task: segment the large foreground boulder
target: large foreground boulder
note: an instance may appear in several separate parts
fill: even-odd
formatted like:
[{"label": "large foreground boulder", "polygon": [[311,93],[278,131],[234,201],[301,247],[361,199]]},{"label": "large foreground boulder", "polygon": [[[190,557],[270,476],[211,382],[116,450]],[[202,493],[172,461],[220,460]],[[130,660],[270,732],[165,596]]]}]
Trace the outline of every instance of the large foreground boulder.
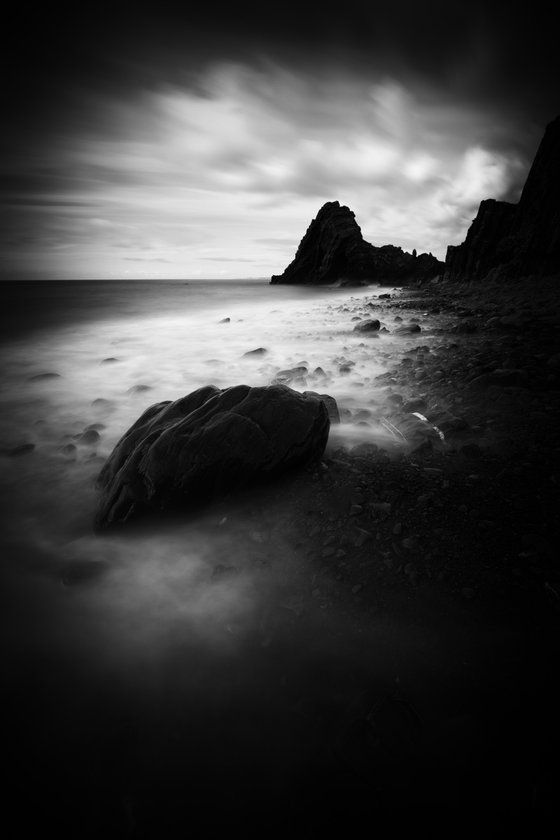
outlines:
[{"label": "large foreground boulder", "polygon": [[95,518],[96,530],[123,522],[145,511],[194,506],[227,492],[269,479],[321,456],[327,443],[330,423],[326,403],[319,396],[308,392],[301,394],[283,385],[251,388],[245,384],[221,390],[213,386],[205,386],[178,400],[159,403],[148,408],[119,441],[99,475],[98,484],[102,492]]}]

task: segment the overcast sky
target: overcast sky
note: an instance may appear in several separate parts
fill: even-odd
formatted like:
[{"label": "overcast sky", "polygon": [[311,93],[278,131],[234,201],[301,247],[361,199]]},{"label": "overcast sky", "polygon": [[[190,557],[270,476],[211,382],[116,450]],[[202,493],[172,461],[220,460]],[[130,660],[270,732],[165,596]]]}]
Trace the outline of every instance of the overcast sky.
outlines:
[{"label": "overcast sky", "polygon": [[3,69],[1,276],[49,278],[265,277],[281,272],[291,260],[306,228],[324,202],[336,199],[353,210],[365,238],[375,245],[392,244],[445,257],[447,245],[461,242],[481,200],[490,197],[516,201],[546,124],[559,113],[556,32],[550,4],[517,6],[499,2],[366,2],[351,0],[336,4],[286,1],[278,4],[208,3],[206,11],[184,5],[183,13],[165,13],[162,2],[150,13],[139,5],[75,3],[70,10],[25,10],[3,21],[5,40],[15,48]]}]

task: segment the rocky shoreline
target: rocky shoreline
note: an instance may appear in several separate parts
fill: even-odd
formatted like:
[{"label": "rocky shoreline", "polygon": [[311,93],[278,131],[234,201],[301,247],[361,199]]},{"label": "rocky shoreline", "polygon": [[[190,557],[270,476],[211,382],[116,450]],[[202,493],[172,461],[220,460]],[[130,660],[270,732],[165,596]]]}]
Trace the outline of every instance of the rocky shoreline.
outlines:
[{"label": "rocky shoreline", "polygon": [[[407,452],[396,439],[394,449],[367,444],[329,449],[321,464],[290,482],[295,509],[286,514],[294,526],[294,538],[329,584],[314,587],[316,600],[324,607],[330,606],[338,582],[354,594],[356,603],[376,605],[380,588],[401,584],[411,591],[424,583],[443,585],[476,608],[484,602],[490,610],[502,595],[505,609],[511,595],[533,600],[532,608],[556,611],[560,606],[560,578],[554,562],[558,541],[555,523],[560,463],[560,357],[558,353],[560,307],[554,285],[535,287],[520,282],[509,287],[508,304],[504,303],[503,288],[484,289],[447,285],[410,290],[382,303],[381,318],[397,312],[424,325],[421,335],[394,368],[377,378],[387,391],[385,414],[395,420],[395,406],[421,413],[446,435],[444,444],[433,446],[428,435]],[[263,530],[262,521],[255,520],[255,531]],[[286,489],[277,494],[285,503]]]},{"label": "rocky shoreline", "polygon": [[[174,510],[155,522],[140,519],[121,533],[87,538],[108,551],[105,559],[68,563],[61,578],[45,577],[34,602],[24,585],[4,610],[9,633],[24,634],[22,615],[47,633],[36,653],[10,653],[8,715],[13,734],[9,760],[21,814],[33,796],[27,819],[69,828],[66,836],[172,837],[197,828],[204,834],[241,827],[247,837],[273,833],[322,838],[330,828],[355,835],[387,810],[411,816],[453,810],[487,820],[527,810],[555,812],[558,786],[560,594],[558,499],[560,456],[560,304],[553,279],[549,283],[471,284],[431,283],[329,301],[328,328],[342,340],[325,348],[323,375],[302,365],[276,374],[283,381],[296,371],[298,388],[324,391],[341,386],[339,364],[363,396],[340,406],[342,425],[332,424],[329,443],[320,458],[261,487],[223,496],[189,515]],[[67,639],[92,632],[92,649]],[[366,320],[379,321],[372,333],[353,330]],[[402,340],[395,330],[415,326]],[[103,656],[96,655],[97,635],[103,642]],[[159,632],[168,643],[149,643]],[[352,444],[351,429],[365,435]],[[107,598],[112,610],[97,611]],[[139,646],[127,647],[129,634]]]},{"label": "rocky shoreline", "polygon": [[[283,674],[272,700],[258,691],[235,720],[235,728],[253,714],[264,715],[256,756],[286,780],[294,799],[285,814],[311,831],[337,817],[343,826],[367,811],[410,807],[483,809],[512,812],[553,807],[558,774],[554,756],[560,742],[557,714],[560,686],[557,658],[560,624],[559,524],[557,519],[560,455],[560,372],[558,352],[560,309],[554,284],[536,287],[520,282],[510,285],[505,304],[503,287],[438,285],[404,290],[382,301],[381,321],[398,313],[422,326],[414,346],[380,379],[396,405],[416,402],[425,417],[447,416],[444,446],[423,442],[413,448],[329,445],[322,460],[246,499],[223,500],[208,511],[206,520],[224,539],[212,574],[221,582],[250,568],[268,595],[266,609],[250,623],[230,626],[229,632],[253,652],[259,674]],[[307,757],[291,753],[292,770],[274,764],[278,741],[294,738]],[[321,813],[312,813],[308,792],[321,797]],[[272,707],[274,725],[266,718]]]}]

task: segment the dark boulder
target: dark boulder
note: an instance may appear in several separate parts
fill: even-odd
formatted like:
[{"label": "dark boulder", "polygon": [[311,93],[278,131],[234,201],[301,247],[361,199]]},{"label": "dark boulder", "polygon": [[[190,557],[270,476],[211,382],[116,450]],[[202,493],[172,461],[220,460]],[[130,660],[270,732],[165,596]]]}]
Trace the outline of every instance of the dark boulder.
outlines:
[{"label": "dark boulder", "polygon": [[275,477],[322,455],[326,445],[330,427],[328,410],[324,400],[312,394],[301,394],[283,385],[251,388],[245,384],[221,390],[213,386],[205,386],[178,400],[159,403],[148,408],[119,441],[99,475],[98,484],[102,491],[95,518],[96,530],[124,522],[147,510],[159,510],[177,507],[189,508],[231,491]]},{"label": "dark boulder", "polygon": [[467,233],[465,241],[460,246],[449,246],[446,257],[444,280],[474,280],[553,275],[560,272],[560,116],[548,125],[529,173],[518,204],[488,199],[481,202],[478,212]]},{"label": "dark boulder", "polygon": [[430,254],[410,254],[393,245],[374,246],[364,240],[354,214],[347,206],[341,206],[338,201],[325,203],[309,226],[299,246],[294,259],[281,275],[272,275],[271,284],[348,284],[373,282],[402,283],[412,280],[423,280],[430,279],[442,273],[444,265]]},{"label": "dark boulder", "polygon": [[375,332],[380,330],[380,321],[377,319],[369,319],[360,322],[354,326],[353,331],[364,332]]}]

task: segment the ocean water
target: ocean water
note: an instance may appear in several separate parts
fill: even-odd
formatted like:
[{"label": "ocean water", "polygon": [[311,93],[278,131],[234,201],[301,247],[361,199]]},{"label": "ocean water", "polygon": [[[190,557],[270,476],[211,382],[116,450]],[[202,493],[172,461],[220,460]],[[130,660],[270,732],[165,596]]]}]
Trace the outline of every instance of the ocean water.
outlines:
[{"label": "ocean water", "polygon": [[[2,538],[17,547],[20,556],[40,548],[55,577],[62,562],[101,560],[127,550],[113,546],[111,539],[90,533],[96,499],[95,476],[121,436],[148,406],[163,400],[174,400],[203,385],[212,384],[222,388],[242,383],[260,387],[271,383],[280,371],[304,365],[309,373],[289,384],[296,389],[328,393],[337,399],[344,423],[332,427],[330,446],[351,445],[364,440],[394,444],[385,428],[375,421],[375,411],[384,403],[386,389],[376,387],[375,378],[397,354],[416,342],[385,335],[365,338],[352,332],[356,318],[376,313],[374,288],[345,289],[272,286],[263,281],[123,282],[81,282],[3,283],[2,332],[0,375],[0,455],[3,465],[0,486],[5,522]],[[198,536],[206,554],[210,553],[213,535],[203,530]],[[149,555],[148,537],[136,551]],[[244,355],[260,347],[266,351],[261,355]]]},{"label": "ocean water", "polygon": [[[0,486],[4,656],[18,742],[13,761],[45,761],[62,786],[70,783],[80,810],[85,789],[101,790],[100,813],[126,809],[127,795],[138,804],[138,777],[131,765],[138,749],[150,765],[150,784],[182,763],[184,751],[194,750],[209,774],[223,774],[244,749],[258,762],[305,771],[309,720],[284,707],[325,691],[352,697],[357,670],[389,685],[406,659],[414,664],[420,647],[432,662],[446,655],[448,640],[433,641],[403,627],[381,625],[365,642],[333,614],[329,630],[298,631],[297,584],[306,562],[290,540],[289,522],[279,522],[272,539],[258,531],[259,495],[227,510],[211,508],[194,520],[169,522],[127,535],[94,535],[95,477],[120,437],[149,404],[178,398],[203,385],[269,384],[280,371],[304,365],[309,372],[291,386],[335,396],[345,422],[332,430],[331,448],[366,440],[389,446],[395,443],[375,418],[387,395],[374,378],[420,340],[385,333],[373,338],[353,332],[354,319],[371,314],[391,329],[394,317],[379,308],[378,289],[292,288],[255,281],[131,282],[4,283],[0,378]],[[117,782],[109,769],[124,728],[135,743],[119,749]],[[278,611],[289,618],[287,629],[273,620]],[[85,769],[92,750],[97,769]],[[257,708],[263,716],[260,729],[253,719]],[[244,356],[258,347],[267,350],[263,355]],[[93,426],[99,437],[83,436]]]}]

